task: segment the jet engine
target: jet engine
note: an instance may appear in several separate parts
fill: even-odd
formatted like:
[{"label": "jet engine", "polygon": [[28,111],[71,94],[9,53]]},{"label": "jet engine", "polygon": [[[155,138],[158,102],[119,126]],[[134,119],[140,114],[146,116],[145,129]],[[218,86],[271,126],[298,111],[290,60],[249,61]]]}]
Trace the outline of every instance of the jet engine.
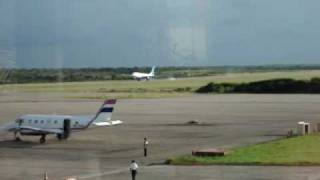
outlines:
[{"label": "jet engine", "polygon": [[71,120],[69,119],[64,119],[63,124],[63,133],[61,134],[57,134],[57,138],[60,140],[66,139],[70,136],[71,132]]},{"label": "jet engine", "polygon": [[69,119],[65,119],[63,123],[63,139],[66,139],[70,136],[71,132],[71,120]]}]

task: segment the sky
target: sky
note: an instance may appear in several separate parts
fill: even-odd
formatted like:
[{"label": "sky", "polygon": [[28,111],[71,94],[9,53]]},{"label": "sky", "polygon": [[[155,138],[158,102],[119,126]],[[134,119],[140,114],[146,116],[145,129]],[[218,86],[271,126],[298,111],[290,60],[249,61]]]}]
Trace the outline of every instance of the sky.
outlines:
[{"label": "sky", "polygon": [[320,40],[320,10],[320,1],[315,0],[178,0],[55,0],[0,0],[0,67],[29,68],[54,68],[69,67],[73,68],[90,67],[109,67],[160,66],[197,66],[246,65],[290,64],[319,64],[320,60],[319,44]]}]

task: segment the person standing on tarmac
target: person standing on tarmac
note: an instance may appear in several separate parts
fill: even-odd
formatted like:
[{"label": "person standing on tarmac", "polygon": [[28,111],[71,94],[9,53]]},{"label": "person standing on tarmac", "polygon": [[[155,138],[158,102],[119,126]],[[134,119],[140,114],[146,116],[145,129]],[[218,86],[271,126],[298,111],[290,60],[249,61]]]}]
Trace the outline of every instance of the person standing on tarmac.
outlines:
[{"label": "person standing on tarmac", "polygon": [[144,139],[144,157],[147,157],[147,149],[149,142],[148,143],[146,136]]},{"label": "person standing on tarmac", "polygon": [[135,180],[136,174],[137,176],[138,171],[137,171],[139,167],[137,163],[136,164],[135,160],[132,160],[130,165],[130,169],[132,178],[132,180]]}]

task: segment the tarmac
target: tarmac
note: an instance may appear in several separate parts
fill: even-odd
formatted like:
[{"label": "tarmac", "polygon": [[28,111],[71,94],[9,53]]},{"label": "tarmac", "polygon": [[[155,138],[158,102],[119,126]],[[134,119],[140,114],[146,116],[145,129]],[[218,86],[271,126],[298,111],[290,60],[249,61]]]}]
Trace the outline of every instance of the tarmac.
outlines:
[{"label": "tarmac", "polygon": [[[119,100],[116,106],[113,119],[123,120],[124,124],[117,126],[105,128],[94,128],[83,132],[73,133],[68,141],[59,141],[53,136],[49,136],[46,144],[39,144],[39,137],[22,137],[23,142],[12,142],[13,135],[2,132],[0,144],[0,179],[42,179],[44,172],[48,173],[49,179],[62,179],[66,177],[76,177],[80,179],[110,179],[114,180],[129,179],[130,175],[128,167],[131,160],[136,160],[140,166],[137,180],[151,179],[186,180],[205,180],[214,179],[239,180],[274,179],[307,180],[320,179],[320,167],[250,166],[167,166],[162,164],[167,158],[179,155],[190,154],[193,149],[210,148],[233,148],[284,137],[289,129],[295,129],[297,121],[320,122],[320,96],[316,95],[250,95],[246,94],[230,95],[196,95],[188,97],[161,99],[139,99]],[[1,124],[5,124],[24,114],[51,114],[86,115],[95,114],[102,101],[98,100],[68,100],[45,95],[36,98],[31,95],[26,95],[21,98],[13,98],[1,95],[0,103]],[[143,137],[149,138],[149,157],[143,157]],[[195,121],[201,124],[187,124],[191,121]]]}]

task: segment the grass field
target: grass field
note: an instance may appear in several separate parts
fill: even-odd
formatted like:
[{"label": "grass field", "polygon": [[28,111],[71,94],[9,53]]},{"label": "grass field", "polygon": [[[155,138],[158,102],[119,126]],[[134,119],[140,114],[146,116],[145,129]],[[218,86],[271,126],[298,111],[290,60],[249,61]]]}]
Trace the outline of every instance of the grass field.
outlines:
[{"label": "grass field", "polygon": [[197,157],[189,155],[170,159],[171,164],[178,165],[210,165],[214,164],[235,165],[320,165],[320,134],[313,135],[303,136],[287,139],[283,139],[260,144],[254,145],[233,150],[230,154],[223,157]]},{"label": "grass field", "polygon": [[26,84],[21,84],[1,85],[0,88],[1,92],[16,92],[47,93],[58,93],[65,94],[66,97],[73,98],[93,98],[97,99],[109,97],[122,98],[156,98],[169,97],[184,96],[192,93],[193,91],[209,82],[249,82],[277,78],[309,79],[313,77],[320,77],[320,70],[311,70],[305,71],[295,71],[273,72],[251,73],[231,73],[205,77],[186,78],[174,80],[170,80],[164,79],[145,82],[140,82],[131,80],[121,81],[108,81],[86,82],[74,82],[52,83]]}]

